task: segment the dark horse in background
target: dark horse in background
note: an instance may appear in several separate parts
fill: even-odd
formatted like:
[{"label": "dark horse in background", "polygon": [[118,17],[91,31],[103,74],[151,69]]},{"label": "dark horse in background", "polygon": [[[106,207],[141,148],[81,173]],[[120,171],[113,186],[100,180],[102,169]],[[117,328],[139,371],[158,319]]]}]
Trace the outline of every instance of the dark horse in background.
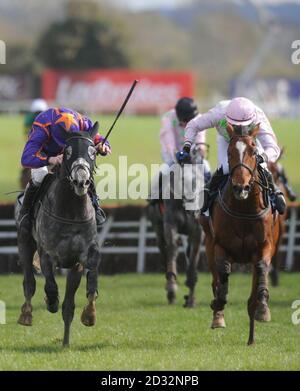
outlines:
[{"label": "dark horse in background", "polygon": [[252,290],[248,302],[248,313],[250,321],[250,327],[248,345],[254,344],[254,331],[255,319],[261,321],[269,321],[271,317],[268,305],[269,296],[268,285],[268,273],[270,264],[276,248],[279,237],[279,220],[277,214],[273,214],[268,195],[268,183],[261,168],[257,164],[257,153],[255,141],[259,126],[253,129],[249,136],[236,135],[230,124],[227,129],[230,139],[228,150],[228,159],[230,171],[228,181],[213,205],[209,220],[205,216],[201,217],[206,236],[205,241],[209,265],[213,275],[213,287],[214,299],[211,305],[213,312],[212,328],[225,327],[224,308],[227,302],[228,282],[232,263],[252,263]]},{"label": "dark horse in background", "polygon": [[70,133],[61,128],[66,143],[62,165],[43,198],[34,220],[32,232],[28,232],[18,224],[18,211],[21,206],[16,206],[16,217],[18,232],[18,244],[20,260],[23,266],[24,278],[23,282],[25,301],[22,307],[18,323],[27,326],[32,326],[32,307],[31,300],[35,292],[36,284],[33,269],[33,255],[37,249],[40,258],[41,268],[45,278],[45,287],[47,310],[53,313],[57,312],[59,308],[59,300],[58,287],[55,280],[54,271],[56,266],[69,269],[67,279],[65,296],[62,306],[62,312],[64,323],[64,332],[63,345],[69,345],[70,326],[74,315],[75,304],[74,299],[75,293],[79,286],[84,269],[87,269],[87,293],[88,303],[82,312],[81,319],[82,323],[87,326],[94,326],[96,319],[97,277],[100,254],[97,239],[95,212],[88,193],[89,187],[93,178],[93,173],[96,157],[96,151],[93,140],[98,131],[98,123],[95,123],[89,132]]},{"label": "dark horse in background", "polygon": [[[279,274],[281,261],[282,259],[281,254],[279,254],[279,248],[282,243],[284,234],[285,234],[286,230],[287,211],[283,214],[278,216],[279,220],[279,241],[278,239],[276,250],[272,260],[272,267],[270,271],[270,277],[272,286],[279,286]],[[269,163],[268,165],[269,171],[273,174],[274,182],[282,192],[284,194],[285,198],[291,200],[289,201],[294,201],[296,197],[295,193],[288,192],[286,187],[287,179],[284,172],[282,167],[279,162],[282,157],[283,153],[283,149],[282,147],[280,156],[275,163]]]},{"label": "dark horse in background", "polygon": [[[179,247],[181,243],[180,235],[187,235],[187,247],[185,252],[186,266],[186,279],[185,283],[189,290],[188,295],[184,296],[185,302],[183,307],[192,308],[195,306],[195,289],[197,281],[197,267],[200,255],[201,233],[201,228],[197,211],[186,210],[186,203],[194,200],[184,198],[180,199],[175,199],[174,194],[174,184],[171,180],[170,187],[170,199],[162,199],[158,202],[149,204],[147,208],[148,217],[151,222],[157,238],[157,242],[166,272],[166,285],[167,297],[169,304],[173,304],[176,299],[176,293],[178,288],[177,281],[177,260],[179,253]],[[202,163],[202,158],[198,149],[195,146],[191,151],[191,162],[195,164]],[[195,181],[197,173],[193,172],[189,177],[185,175],[184,182],[186,185],[188,181],[192,184]]]}]

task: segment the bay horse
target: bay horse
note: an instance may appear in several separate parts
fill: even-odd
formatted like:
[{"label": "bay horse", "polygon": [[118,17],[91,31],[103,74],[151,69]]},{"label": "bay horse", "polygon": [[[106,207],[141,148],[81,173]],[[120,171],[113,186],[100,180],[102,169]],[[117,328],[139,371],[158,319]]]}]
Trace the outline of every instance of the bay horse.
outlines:
[{"label": "bay horse", "polygon": [[267,181],[257,163],[257,149],[255,141],[259,128],[259,124],[246,136],[237,135],[232,126],[228,125],[227,130],[230,140],[228,148],[228,160],[230,172],[227,183],[214,202],[209,220],[202,215],[201,219],[206,235],[205,242],[209,266],[213,276],[212,286],[214,297],[211,306],[213,313],[212,328],[226,327],[224,316],[224,309],[227,302],[228,282],[232,263],[252,263],[252,288],[248,303],[248,312],[250,323],[248,345],[252,345],[255,340],[255,319],[261,321],[271,321],[271,316],[268,304],[269,297],[268,284],[268,270],[275,251],[279,235],[279,221],[277,215],[273,215],[269,199],[267,195],[268,189]]},{"label": "bay horse", "polygon": [[32,326],[32,307],[31,300],[35,292],[36,284],[33,268],[33,257],[36,250],[39,254],[42,272],[45,278],[46,305],[49,312],[56,313],[59,308],[59,300],[58,287],[55,280],[54,271],[56,266],[69,269],[67,279],[65,296],[62,306],[62,314],[64,322],[64,329],[63,346],[69,345],[70,328],[74,313],[75,306],[74,297],[79,286],[84,269],[87,269],[87,295],[88,303],[81,314],[81,321],[86,326],[93,326],[96,321],[96,309],[95,302],[98,294],[97,285],[98,266],[100,259],[100,251],[97,240],[97,235],[95,213],[88,191],[92,181],[96,157],[96,151],[93,139],[98,132],[98,123],[96,122],[89,132],[70,133],[60,128],[66,144],[64,150],[63,161],[56,178],[52,182],[43,199],[34,219],[32,232],[28,232],[20,223],[18,217],[20,205],[16,206],[16,218],[18,234],[18,245],[20,260],[23,267],[24,278],[23,283],[25,302],[22,307],[18,323],[27,326]]},{"label": "bay horse", "polygon": [[[167,299],[169,304],[175,303],[176,299],[176,293],[178,289],[177,280],[177,261],[181,242],[180,235],[185,235],[187,238],[187,247],[185,252],[186,268],[186,279],[185,284],[189,289],[189,294],[184,296],[184,307],[188,308],[192,308],[196,306],[195,295],[195,289],[198,279],[197,272],[197,268],[200,256],[200,252],[201,236],[202,232],[197,211],[186,210],[186,200],[184,196],[179,200],[172,196],[168,199],[163,199],[154,204],[149,204],[147,208],[147,214],[150,221],[156,234],[157,242],[163,262],[166,274],[166,283]],[[203,161],[198,147],[194,146],[191,150],[191,163],[200,165]],[[185,183],[196,181],[197,170],[192,172],[189,178],[185,175]],[[170,194],[174,195],[174,183],[170,180]]]}]

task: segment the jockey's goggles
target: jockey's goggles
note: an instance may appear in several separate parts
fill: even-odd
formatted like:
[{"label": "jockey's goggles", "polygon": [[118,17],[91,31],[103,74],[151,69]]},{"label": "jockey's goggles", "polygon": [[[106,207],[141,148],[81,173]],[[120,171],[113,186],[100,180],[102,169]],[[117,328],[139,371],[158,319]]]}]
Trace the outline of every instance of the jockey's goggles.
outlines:
[{"label": "jockey's goggles", "polygon": [[233,128],[235,133],[238,135],[245,136],[247,135],[255,128],[256,124],[255,122],[250,123],[252,124],[246,125],[232,125]]}]

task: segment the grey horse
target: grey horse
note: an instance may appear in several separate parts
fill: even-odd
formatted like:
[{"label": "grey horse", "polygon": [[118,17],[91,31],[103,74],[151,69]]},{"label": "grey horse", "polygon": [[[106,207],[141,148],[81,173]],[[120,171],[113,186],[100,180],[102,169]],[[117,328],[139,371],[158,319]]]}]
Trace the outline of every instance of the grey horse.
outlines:
[{"label": "grey horse", "polygon": [[26,231],[18,222],[18,212],[21,207],[16,207],[16,217],[18,233],[18,245],[20,260],[23,266],[24,278],[23,283],[25,302],[22,307],[18,323],[22,325],[32,326],[32,310],[31,299],[35,293],[36,285],[33,269],[33,257],[36,250],[39,254],[42,272],[45,278],[45,299],[48,311],[55,314],[59,308],[59,296],[54,274],[55,267],[68,268],[65,296],[62,306],[62,314],[64,322],[64,329],[63,346],[69,345],[70,327],[74,314],[75,305],[74,296],[79,286],[84,269],[87,269],[87,294],[88,302],[81,315],[81,321],[86,326],[93,326],[96,321],[96,308],[95,304],[98,293],[97,287],[98,267],[100,259],[100,250],[98,245],[95,215],[95,211],[89,196],[88,191],[92,181],[96,157],[96,151],[93,140],[98,131],[98,122],[87,132],[71,133],[61,129],[66,145],[64,151],[63,162],[56,177],[51,184],[35,216],[32,232]]},{"label": "grey horse", "polygon": [[[188,295],[184,296],[185,302],[183,307],[192,308],[196,305],[195,296],[195,289],[197,281],[197,267],[200,255],[201,233],[201,227],[199,221],[199,212],[200,206],[195,210],[187,210],[186,206],[188,201],[191,202],[191,197],[189,200],[183,195],[182,199],[176,199],[172,195],[174,192],[174,181],[170,180],[170,191],[171,197],[168,199],[162,199],[158,202],[150,202],[147,208],[147,214],[150,221],[156,234],[157,242],[164,264],[166,273],[166,285],[167,297],[169,304],[173,304],[176,300],[176,292],[178,288],[177,281],[177,259],[179,254],[180,238],[181,234],[187,236],[187,247],[185,253],[185,257],[187,266],[186,271],[186,279],[185,283],[189,290]],[[195,164],[202,163],[202,158],[198,149],[195,146],[191,151],[191,162]],[[198,172],[193,171],[189,178],[185,173],[184,184],[188,182],[193,183]],[[199,194],[195,188],[192,196]]]}]

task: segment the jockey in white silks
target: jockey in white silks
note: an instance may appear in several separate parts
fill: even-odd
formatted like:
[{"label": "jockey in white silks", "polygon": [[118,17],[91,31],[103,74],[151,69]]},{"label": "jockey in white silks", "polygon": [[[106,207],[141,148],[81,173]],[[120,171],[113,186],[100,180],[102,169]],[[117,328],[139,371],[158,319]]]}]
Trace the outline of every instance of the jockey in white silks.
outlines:
[{"label": "jockey in white silks", "polygon": [[231,100],[222,101],[206,113],[191,120],[186,126],[184,146],[180,157],[184,161],[189,154],[191,146],[198,134],[209,128],[216,128],[218,132],[217,145],[218,143],[218,161],[219,165],[218,169],[213,176],[207,188],[208,195],[208,199],[201,212],[205,212],[209,204],[209,199],[213,192],[215,193],[224,177],[224,175],[229,174],[229,169],[227,153],[229,142],[230,140],[226,129],[228,122],[240,134],[246,134],[259,123],[259,131],[256,140],[258,154],[257,158],[259,163],[265,170],[268,180],[269,185],[275,200],[275,206],[279,213],[284,213],[286,206],[285,200],[283,194],[275,187],[271,173],[267,169],[267,162],[274,162],[280,157],[280,149],[278,145],[276,136],[267,117],[264,112],[251,101],[243,97],[238,97]]},{"label": "jockey in white silks", "polygon": [[[185,137],[185,126],[189,121],[199,115],[198,112],[197,106],[193,99],[188,97],[183,97],[178,100],[174,108],[163,114],[161,120],[160,139],[162,160],[166,163],[161,168],[158,174],[153,178],[151,186],[151,198],[150,202],[153,203],[159,198],[159,176],[169,176],[169,168],[177,161],[175,153],[183,148]],[[206,133],[205,131],[198,134],[195,138],[195,146],[199,151],[203,159],[205,181],[207,181],[211,178],[210,167],[208,162],[205,158],[207,147],[205,143],[206,139]]]}]

